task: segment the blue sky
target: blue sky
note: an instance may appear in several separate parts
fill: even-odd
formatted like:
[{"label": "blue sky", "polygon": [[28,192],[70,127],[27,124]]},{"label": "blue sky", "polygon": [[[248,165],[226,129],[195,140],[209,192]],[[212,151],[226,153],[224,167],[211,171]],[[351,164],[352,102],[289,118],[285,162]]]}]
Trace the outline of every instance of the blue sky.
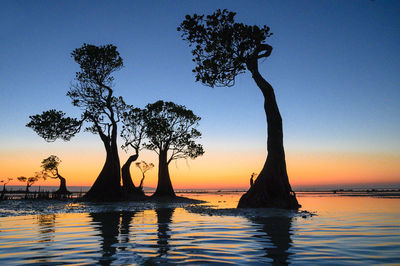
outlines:
[{"label": "blue sky", "polygon": [[[228,152],[232,150],[260,151],[265,150],[266,125],[261,94],[248,73],[241,74],[233,88],[210,88],[195,82],[190,50],[176,29],[186,14],[212,12],[217,8],[226,8],[238,13],[236,19],[249,24],[268,25],[274,34],[268,41],[274,48],[272,55],[261,64],[261,72],[275,89],[284,124],[285,146],[287,151],[328,151],[400,154],[400,1],[326,1],[0,1],[0,147],[4,152],[19,149],[40,148],[48,145],[25,126],[29,116],[51,108],[60,109],[73,116],[80,115],[65,95],[78,68],[70,56],[71,51],[85,43],[97,45],[111,43],[116,44],[126,66],[115,75],[115,93],[124,97],[127,102],[140,107],[160,99],[173,101],[187,106],[202,118],[201,127],[206,151],[221,150]],[[100,146],[98,138],[82,132],[70,145]],[[51,147],[68,147],[62,141]]]}]

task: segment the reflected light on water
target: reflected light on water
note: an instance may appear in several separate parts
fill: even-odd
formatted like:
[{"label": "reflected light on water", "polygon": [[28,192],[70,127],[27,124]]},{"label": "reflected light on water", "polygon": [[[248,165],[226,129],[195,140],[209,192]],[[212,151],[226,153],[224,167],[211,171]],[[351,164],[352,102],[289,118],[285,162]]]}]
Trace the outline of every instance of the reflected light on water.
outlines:
[{"label": "reflected light on water", "polygon": [[[273,212],[266,210],[266,216],[249,215],[242,216],[193,213],[189,209],[165,204],[155,205],[153,209],[116,210],[111,204],[108,207],[93,205],[90,212],[46,214],[6,217],[0,218],[0,264],[63,264],[67,263],[84,264],[119,265],[123,264],[232,263],[238,264],[265,263],[283,264],[292,263],[342,264],[357,263],[367,264],[386,263],[391,264],[400,263],[400,209],[400,199],[387,199],[367,197],[348,197],[329,195],[298,193],[299,199],[304,209],[317,212],[316,216],[305,219],[290,212]],[[214,208],[222,208],[235,207],[241,193],[221,194],[186,194],[185,196],[206,200]]]}]

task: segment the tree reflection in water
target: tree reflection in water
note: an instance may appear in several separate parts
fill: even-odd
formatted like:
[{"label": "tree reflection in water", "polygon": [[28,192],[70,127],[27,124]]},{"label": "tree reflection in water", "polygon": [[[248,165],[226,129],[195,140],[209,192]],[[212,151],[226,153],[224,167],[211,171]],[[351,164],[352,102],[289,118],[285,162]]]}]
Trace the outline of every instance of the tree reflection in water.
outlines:
[{"label": "tree reflection in water", "polygon": [[167,256],[169,248],[169,244],[168,242],[171,236],[170,231],[169,224],[171,223],[174,210],[174,208],[156,208],[155,210],[157,217],[158,230],[157,234],[158,238],[157,245],[158,243],[158,249],[159,257],[163,257]]},{"label": "tree reflection in water", "polygon": [[[126,250],[127,245],[126,244],[130,242],[130,229],[133,219],[138,212],[122,211],[120,212],[89,213],[89,215],[92,219],[92,224],[95,224],[101,238],[102,256],[99,261],[99,264],[104,265],[108,265],[118,258],[115,255],[117,251],[117,244],[119,243],[119,238],[122,245],[119,245],[118,250]],[[171,235],[169,226],[172,220],[172,216],[174,212],[174,208],[156,208],[155,210],[157,221],[157,252],[158,254],[156,258],[149,258],[144,262],[149,263],[161,262],[158,258],[166,258],[170,249],[169,242]]]},{"label": "tree reflection in water", "polygon": [[33,260],[35,264],[48,264],[54,256],[51,253],[51,247],[53,244],[55,232],[55,228],[56,214],[41,214],[37,215],[37,219],[39,238],[36,245],[32,245],[30,249],[36,251],[31,257],[26,259]]},{"label": "tree reflection in water", "polygon": [[267,236],[269,241],[265,241],[265,235],[255,235],[254,238],[260,240],[260,243],[266,247],[262,248],[266,251],[265,257],[272,259],[272,263],[275,265],[285,265],[289,263],[287,258],[293,253],[287,252],[292,245],[291,234],[291,227],[292,217],[282,216],[273,216],[271,217],[262,217],[252,218],[251,221],[257,225],[261,225],[263,228],[256,230],[260,232],[265,232]]},{"label": "tree reflection in water", "polygon": [[115,244],[119,243],[118,242],[118,236],[121,235],[121,239],[122,243],[129,243],[129,231],[130,225],[134,216],[135,216],[136,212],[120,211],[122,212],[113,212],[91,213],[89,214],[92,219],[92,223],[98,225],[96,228],[99,231],[101,239],[102,256],[99,261],[99,264],[104,265],[108,265],[116,259],[115,254],[117,249]]},{"label": "tree reflection in water", "polygon": [[[130,226],[134,217],[135,216],[137,212],[127,211],[122,211],[120,214],[121,217],[120,224],[121,243],[126,244],[130,242]],[[126,245],[122,245],[121,250],[125,250],[126,249]]]},{"label": "tree reflection in water", "polygon": [[55,231],[55,226],[56,214],[42,214],[37,216],[37,222],[39,226],[39,238],[38,242],[41,243],[46,242],[50,242],[53,240]]}]

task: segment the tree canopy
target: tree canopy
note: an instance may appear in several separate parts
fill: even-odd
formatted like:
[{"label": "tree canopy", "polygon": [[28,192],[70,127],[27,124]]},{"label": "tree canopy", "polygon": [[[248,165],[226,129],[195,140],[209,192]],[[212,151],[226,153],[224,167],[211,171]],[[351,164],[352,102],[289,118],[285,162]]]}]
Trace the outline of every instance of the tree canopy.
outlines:
[{"label": "tree canopy", "polygon": [[61,162],[61,161],[58,157],[54,155],[50,155],[50,156],[42,160],[41,165],[42,168],[46,175],[52,178],[58,178],[58,167]]},{"label": "tree canopy", "polygon": [[158,101],[152,104],[148,104],[145,109],[145,114],[144,118],[145,126],[145,132],[147,137],[147,141],[144,145],[147,149],[152,150],[159,154],[167,151],[171,151],[170,157],[167,160],[168,165],[173,160],[184,158],[195,158],[202,155],[204,152],[202,145],[195,142],[195,140],[201,137],[201,133],[196,129],[201,118],[195,115],[192,111],[187,109],[185,106],[176,104],[171,102]]},{"label": "tree canopy", "polygon": [[122,116],[122,129],[120,135],[124,141],[124,143],[121,147],[125,150],[132,148],[138,153],[143,147],[142,144],[146,136],[145,131],[146,128],[144,119],[145,113],[143,109],[132,107],[134,106],[127,105],[125,111]]},{"label": "tree canopy", "polygon": [[204,84],[212,87],[217,86],[233,86],[237,75],[244,72],[249,65],[256,63],[257,59],[267,57],[271,54],[272,47],[264,42],[265,40],[272,35],[268,26],[259,27],[256,25],[252,26],[235,22],[234,18],[237,13],[219,9],[212,14],[207,16],[194,14],[192,15],[186,15],[185,19],[177,29],[182,32],[181,37],[188,42],[193,47],[192,54],[196,66],[193,70],[196,76],[196,81],[200,81]]},{"label": "tree canopy", "polygon": [[44,139],[49,142],[53,142],[59,138],[68,141],[76,134],[81,130],[82,121],[79,121],[75,118],[65,117],[65,113],[62,111],[58,111],[54,109],[50,109],[52,110],[45,111],[41,114],[30,116],[28,117],[32,120],[25,126],[32,128],[38,135]]},{"label": "tree canopy", "polygon": [[17,178],[18,181],[26,183],[27,190],[30,187],[40,179],[42,179],[40,178],[46,179],[43,175],[39,173],[35,173],[34,176],[30,177],[21,176]]},{"label": "tree canopy", "polygon": [[47,141],[54,141],[59,138],[68,141],[80,131],[83,123],[88,122],[86,130],[95,134],[99,134],[103,141],[109,143],[112,139],[113,129],[120,120],[125,104],[122,98],[113,96],[112,83],[114,78],[111,74],[123,67],[123,62],[115,46],[110,44],[99,46],[84,44],[81,48],[75,49],[72,53],[72,57],[80,66],[81,71],[75,73],[75,80],[67,94],[70,98],[74,106],[79,107],[82,111],[81,119],[66,117],[63,111],[53,109],[45,111],[41,114],[30,116],[31,121],[26,126],[32,128],[36,133]]}]

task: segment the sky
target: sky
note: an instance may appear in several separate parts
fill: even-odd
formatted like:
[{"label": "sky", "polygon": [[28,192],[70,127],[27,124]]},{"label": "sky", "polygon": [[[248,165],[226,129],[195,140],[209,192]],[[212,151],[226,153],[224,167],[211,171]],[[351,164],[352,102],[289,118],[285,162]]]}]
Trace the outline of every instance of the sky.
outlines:
[{"label": "sky", "polygon": [[[236,20],[250,25],[268,25],[274,34],[267,41],[274,49],[270,57],[260,62],[260,72],[274,87],[284,126],[284,140],[289,178],[293,188],[332,186],[375,186],[400,187],[400,1],[337,0],[327,1],[203,1],[0,1],[0,179],[31,175],[40,169],[40,161],[53,153],[61,158],[60,173],[67,178],[67,185],[92,186],[105,161],[105,151],[98,136],[83,131],[68,142],[60,141],[47,143],[26,126],[30,116],[49,109],[62,110],[72,117],[80,117],[80,110],[72,106],[66,94],[79,68],[69,54],[84,43],[99,45],[111,43],[117,46],[124,61],[124,68],[115,74],[115,94],[123,97],[127,103],[140,107],[161,99],[184,105],[202,118],[199,128],[205,152],[203,156],[194,160],[181,160],[171,163],[170,172],[174,188],[248,188],[251,173],[260,171],[266,159],[266,124],[262,95],[248,72],[238,76],[234,88],[211,88],[195,82],[190,48],[176,30],[186,14],[209,14],[219,8],[237,12]],[[145,186],[155,187],[157,183],[157,167],[146,174]],[[138,159],[157,164],[156,154],[144,150]],[[140,179],[140,172],[132,166],[132,173],[136,185]],[[122,164],[131,153],[120,150]],[[57,185],[56,179],[42,184]],[[14,180],[11,185],[21,184]]]}]

